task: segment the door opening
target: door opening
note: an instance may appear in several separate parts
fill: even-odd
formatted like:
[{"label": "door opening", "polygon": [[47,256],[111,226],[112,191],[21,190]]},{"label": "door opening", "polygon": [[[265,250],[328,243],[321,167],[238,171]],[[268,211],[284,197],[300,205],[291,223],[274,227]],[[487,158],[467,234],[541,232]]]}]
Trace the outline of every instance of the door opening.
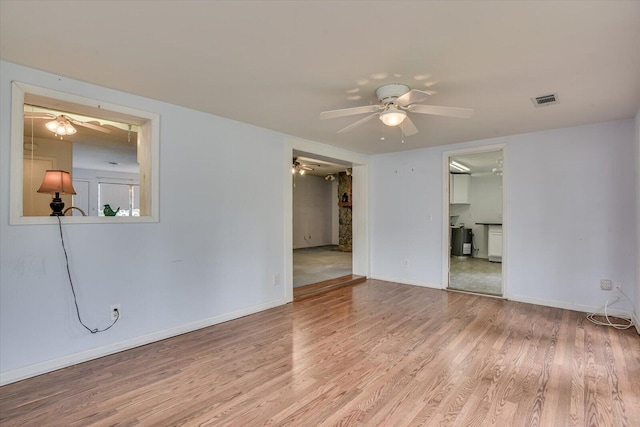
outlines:
[{"label": "door opening", "polygon": [[292,169],[293,179],[293,243],[293,285],[294,289],[351,276],[352,272],[352,208],[353,202],[351,165],[342,163],[337,160],[324,158],[319,159],[310,154],[303,154],[294,150],[294,160]]},{"label": "door opening", "polygon": [[444,204],[444,216],[446,223],[443,232],[444,249],[443,276],[444,285],[447,289],[477,293],[502,297],[505,293],[503,268],[505,227],[504,220],[504,146],[490,146],[444,153],[445,194],[449,196]]}]

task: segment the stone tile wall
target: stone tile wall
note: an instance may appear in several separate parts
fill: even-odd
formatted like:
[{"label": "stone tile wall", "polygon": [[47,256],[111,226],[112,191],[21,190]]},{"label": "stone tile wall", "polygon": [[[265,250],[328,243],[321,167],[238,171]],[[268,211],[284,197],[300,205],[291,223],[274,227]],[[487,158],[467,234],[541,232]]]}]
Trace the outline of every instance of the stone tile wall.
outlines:
[{"label": "stone tile wall", "polygon": [[[339,207],[339,249],[343,251],[350,252],[352,251],[352,209],[350,205],[349,207]],[[344,171],[338,174],[338,197],[340,201],[344,201],[345,199],[349,202],[352,202],[351,185],[351,181],[352,177],[347,175]]]}]

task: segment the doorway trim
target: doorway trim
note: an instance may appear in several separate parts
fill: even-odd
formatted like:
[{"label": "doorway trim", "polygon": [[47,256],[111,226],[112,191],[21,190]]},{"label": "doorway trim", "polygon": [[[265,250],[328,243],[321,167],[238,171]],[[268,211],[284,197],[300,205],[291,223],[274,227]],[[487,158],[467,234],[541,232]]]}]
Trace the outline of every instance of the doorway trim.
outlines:
[{"label": "doorway trim", "polygon": [[286,141],[282,168],[286,183],[284,207],[284,233],[285,237],[284,248],[284,289],[286,302],[293,302],[293,195],[291,165],[294,150],[347,162],[352,164],[353,188],[353,203],[357,208],[353,209],[352,224],[352,270],[354,275],[370,277],[369,214],[369,157],[335,147],[302,140],[292,139]]},{"label": "doorway trim", "polygon": [[502,245],[503,249],[502,262],[502,298],[508,298],[507,262],[508,256],[507,240],[508,230],[507,200],[508,164],[508,147],[506,143],[478,146],[455,150],[445,151],[442,154],[442,167],[443,197],[442,201],[443,211],[442,236],[442,289],[448,289],[449,285],[450,257],[450,220],[449,213],[450,209],[449,184],[449,158],[452,156],[476,154],[502,150],[503,157],[502,194],[502,202],[503,206],[502,213]]}]

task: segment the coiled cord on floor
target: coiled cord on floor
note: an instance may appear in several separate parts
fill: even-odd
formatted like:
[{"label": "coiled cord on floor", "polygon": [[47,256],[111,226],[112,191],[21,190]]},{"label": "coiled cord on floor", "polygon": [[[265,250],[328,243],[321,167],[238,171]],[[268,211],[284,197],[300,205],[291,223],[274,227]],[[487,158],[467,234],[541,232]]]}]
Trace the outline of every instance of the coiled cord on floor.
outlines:
[{"label": "coiled cord on floor", "polygon": [[[607,311],[610,306],[620,301],[620,295],[616,295],[611,297],[606,301],[604,306],[601,310],[604,314],[594,313],[588,314],[587,317],[588,320],[597,325],[605,326],[609,326],[619,330],[623,330],[628,329],[633,325],[633,319],[623,319],[629,323],[622,324],[618,323],[614,323],[610,320],[609,315]],[[623,295],[628,302],[631,303],[630,299],[626,295],[622,290],[617,288],[617,293]],[[595,318],[597,316],[604,317],[606,321],[602,321]],[[619,318],[619,316],[613,316]]]}]

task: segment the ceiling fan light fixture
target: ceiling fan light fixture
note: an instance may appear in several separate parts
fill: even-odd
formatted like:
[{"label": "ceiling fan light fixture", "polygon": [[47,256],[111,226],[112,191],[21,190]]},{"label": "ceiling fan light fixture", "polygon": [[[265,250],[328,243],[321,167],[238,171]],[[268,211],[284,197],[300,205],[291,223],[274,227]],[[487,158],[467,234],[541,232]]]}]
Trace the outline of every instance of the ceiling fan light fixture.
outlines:
[{"label": "ceiling fan light fixture", "polygon": [[45,125],[48,130],[60,136],[71,135],[75,134],[77,131],[67,120],[61,119],[58,119],[47,122]]},{"label": "ceiling fan light fixture", "polygon": [[389,109],[380,113],[379,118],[385,125],[390,126],[395,126],[399,125],[403,122],[407,115],[405,111],[395,108]]}]

